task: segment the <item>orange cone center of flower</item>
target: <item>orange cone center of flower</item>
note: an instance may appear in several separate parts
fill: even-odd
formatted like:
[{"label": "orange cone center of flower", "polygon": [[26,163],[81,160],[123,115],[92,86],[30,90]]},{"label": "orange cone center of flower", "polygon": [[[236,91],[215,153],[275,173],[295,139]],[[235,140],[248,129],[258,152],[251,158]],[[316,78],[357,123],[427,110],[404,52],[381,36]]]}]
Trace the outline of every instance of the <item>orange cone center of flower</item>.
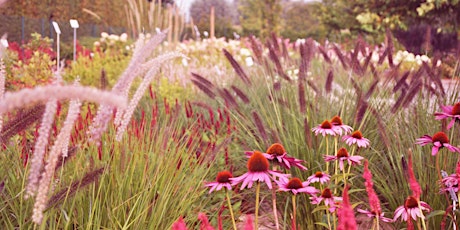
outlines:
[{"label": "orange cone center of flower", "polygon": [[351,135],[353,138],[358,139],[362,139],[363,137],[362,133],[358,130],[356,131],[354,131]]},{"label": "orange cone center of flower", "polygon": [[231,181],[228,179],[232,178],[232,174],[228,171],[222,171],[217,174],[216,181],[220,183],[228,183]]},{"label": "orange cone center of flower", "polygon": [[458,103],[457,103],[453,106],[452,111],[452,115],[460,115],[460,102]]},{"label": "orange cone center of flower", "polygon": [[332,198],[332,194],[330,189],[328,188],[326,188],[322,191],[321,196],[324,198]]},{"label": "orange cone center of flower", "polygon": [[274,143],[276,144],[272,144],[267,150],[267,153],[271,155],[275,155],[279,156],[283,155],[286,151],[284,147],[282,147],[284,146],[278,143]]},{"label": "orange cone center of flower", "polygon": [[324,120],[322,124],[321,122],[321,128],[326,129],[331,129],[332,128],[332,124],[327,120],[325,120],[325,122]]},{"label": "orange cone center of flower", "polygon": [[289,189],[296,189],[303,188],[303,186],[301,180],[299,178],[295,178],[295,177],[291,179],[290,179],[286,187]]},{"label": "orange cone center of flower", "polygon": [[416,198],[412,196],[409,196],[405,201],[405,202],[404,206],[409,209],[418,207],[418,202]]},{"label": "orange cone center of flower", "polygon": [[331,123],[338,125],[343,125],[342,118],[341,120],[340,116],[335,116],[331,119]]},{"label": "orange cone center of flower", "polygon": [[447,136],[444,132],[437,132],[437,133],[433,135],[432,140],[434,142],[439,141],[437,142],[444,143],[449,143],[449,140]]},{"label": "orange cone center of flower", "polygon": [[348,151],[344,148],[340,148],[337,153],[336,155],[338,158],[343,157],[347,157],[349,156]]},{"label": "orange cone center of flower", "polygon": [[321,171],[317,171],[315,174],[315,177],[319,178],[323,177],[323,173]]},{"label": "orange cone center of flower", "polygon": [[253,155],[252,155],[248,161],[247,166],[249,171],[252,172],[263,172],[267,171],[269,167],[269,163],[267,159],[264,157],[262,153],[258,151],[254,151]]}]

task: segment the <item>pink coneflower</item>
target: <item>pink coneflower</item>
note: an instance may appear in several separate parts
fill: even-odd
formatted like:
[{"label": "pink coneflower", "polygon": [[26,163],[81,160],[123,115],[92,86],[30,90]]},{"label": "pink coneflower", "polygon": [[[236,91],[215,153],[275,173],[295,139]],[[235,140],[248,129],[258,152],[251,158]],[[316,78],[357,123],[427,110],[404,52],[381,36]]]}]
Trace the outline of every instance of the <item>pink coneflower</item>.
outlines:
[{"label": "pink coneflower", "polygon": [[383,221],[388,223],[393,222],[393,219],[385,217],[383,212],[382,212],[378,214],[372,211],[366,210],[365,210],[358,208],[357,210],[358,212],[366,215],[370,218],[379,218],[379,220]]},{"label": "pink coneflower", "polygon": [[313,204],[319,204],[323,201],[325,205],[329,207],[329,211],[332,212],[334,212],[336,208],[336,202],[338,202],[342,200],[342,198],[333,196],[331,191],[329,188],[325,188],[321,193],[321,195],[320,196],[316,196],[314,193],[311,198],[310,196],[311,202]]},{"label": "pink coneflower", "polygon": [[404,221],[408,221],[410,216],[413,220],[416,220],[418,216],[419,217],[423,219],[424,219],[424,215],[423,215],[422,211],[431,211],[431,207],[426,203],[422,201],[419,201],[415,197],[411,196],[410,196],[405,200],[404,205],[398,207],[395,211],[393,221],[396,221],[400,216]]},{"label": "pink coneflower", "polygon": [[449,192],[450,194],[451,190],[454,194],[458,192],[459,190],[458,183],[460,179],[460,177],[456,174],[452,174],[442,179],[442,182],[444,186],[445,187],[441,188],[441,192]]},{"label": "pink coneflower", "polygon": [[337,212],[338,219],[338,223],[337,230],[352,230],[357,229],[357,224],[355,218],[353,209],[349,201],[348,192],[348,186],[344,188],[343,195],[343,201]]},{"label": "pink coneflower", "polygon": [[248,172],[239,177],[229,178],[233,186],[242,182],[243,182],[240,191],[246,187],[251,188],[254,182],[258,181],[261,182],[265,182],[270,189],[272,189],[271,176],[282,178],[287,178],[289,174],[283,174],[275,171],[269,170],[269,163],[266,157],[262,153],[258,151],[254,151],[247,164]]},{"label": "pink coneflower", "polygon": [[309,183],[308,181],[302,182],[299,178],[295,177],[294,177],[289,180],[284,180],[282,179],[275,182],[277,183],[279,187],[279,191],[290,192],[291,192],[295,195],[298,193],[306,193],[312,195],[310,194],[315,194],[319,192],[315,187],[309,186],[308,187]]},{"label": "pink coneflower", "polygon": [[185,223],[182,217],[181,217],[175,222],[174,222],[171,229],[174,230],[187,230],[186,224]]},{"label": "pink coneflower", "polygon": [[334,136],[339,135],[342,133],[342,129],[338,127],[335,127],[332,123],[327,120],[325,120],[319,125],[311,129],[315,133],[315,135],[322,134],[323,136],[330,135]]},{"label": "pink coneflower", "polygon": [[366,148],[370,145],[370,141],[366,138],[363,137],[362,133],[358,130],[355,131],[349,135],[343,136],[342,139],[344,141],[350,146],[354,144],[355,144],[359,147]]},{"label": "pink coneflower", "polygon": [[350,156],[345,148],[340,148],[335,156],[327,155],[324,156],[324,160],[327,162],[338,160],[339,162],[339,167],[343,172],[344,166],[344,161],[347,161],[349,165],[353,165],[360,164],[360,161],[364,159],[363,157],[359,156]]},{"label": "pink coneflower", "polygon": [[460,102],[459,102],[452,106],[441,106],[442,110],[442,112],[437,112],[434,114],[436,120],[439,120],[447,118],[452,118],[448,125],[447,129],[449,129],[454,125],[455,121],[460,121]]},{"label": "pink coneflower", "polygon": [[440,148],[445,147],[450,151],[452,152],[456,152],[460,153],[460,148],[453,146],[449,144],[449,140],[447,136],[444,132],[436,132],[432,137],[428,135],[425,135],[420,138],[418,138],[416,144],[418,144],[422,146],[426,145],[430,143],[433,143],[432,154],[434,156],[437,154]]},{"label": "pink coneflower", "polygon": [[[301,164],[305,161],[288,156],[284,146],[278,143],[274,143],[267,149],[266,153],[262,153],[267,159],[275,162],[278,163],[284,167],[288,169],[290,169],[292,165],[293,166],[300,168],[302,170],[307,170],[307,168]],[[244,153],[249,157],[253,155],[253,151],[248,151]]]},{"label": "pink coneflower", "polygon": [[205,187],[210,187],[210,189],[209,193],[211,193],[214,191],[218,191],[222,189],[222,188],[226,188],[228,190],[232,190],[232,187],[230,179],[231,178],[233,177],[231,173],[228,171],[222,171],[218,173],[216,177],[216,181],[212,182],[206,183]]},{"label": "pink coneflower", "polygon": [[307,178],[307,181],[310,183],[318,182],[322,184],[328,183],[330,179],[330,175],[325,172],[317,171],[316,173]]},{"label": "pink coneflower", "polygon": [[342,120],[340,116],[334,116],[331,120],[331,124],[338,129],[337,130],[337,131],[339,135],[342,135],[342,130],[344,134],[346,134],[351,133],[353,130],[353,128],[347,125],[344,125]]}]

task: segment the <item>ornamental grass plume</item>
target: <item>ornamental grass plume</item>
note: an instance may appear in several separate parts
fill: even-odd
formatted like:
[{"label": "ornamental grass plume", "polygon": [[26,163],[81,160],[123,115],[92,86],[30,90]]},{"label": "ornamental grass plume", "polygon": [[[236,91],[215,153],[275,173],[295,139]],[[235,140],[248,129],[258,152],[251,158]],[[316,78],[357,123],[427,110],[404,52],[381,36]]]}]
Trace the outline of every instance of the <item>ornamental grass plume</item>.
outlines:
[{"label": "ornamental grass plume", "polygon": [[45,171],[42,173],[40,181],[38,185],[37,195],[33,211],[32,219],[35,223],[40,224],[42,220],[43,216],[43,212],[46,207],[48,200],[48,194],[52,179],[53,178],[58,160],[63,148],[68,148],[68,144],[72,129],[77,118],[80,112],[81,102],[77,100],[72,100],[70,104],[67,117],[60,132],[57,137],[55,141],[53,146],[48,154],[47,163],[45,167]]},{"label": "ornamental grass plume", "polygon": [[[121,75],[116,83],[112,89],[112,92],[116,94],[122,94],[127,95],[127,94],[134,79],[138,76],[144,74],[141,72],[147,70],[141,66],[144,64],[146,59],[150,56],[153,51],[166,37],[166,32],[161,32],[152,37],[149,41],[145,42],[145,36],[141,34],[135,44],[135,48],[130,62],[125,70]],[[102,134],[108,128],[108,124],[112,117],[112,112],[114,111],[115,107],[111,105],[102,104],[98,109],[98,110],[89,129],[88,134],[90,136],[90,140],[99,144],[98,140],[99,141]]]},{"label": "ornamental grass plume", "polygon": [[126,98],[111,92],[102,91],[91,87],[67,85],[68,86],[60,85],[47,85],[45,86],[39,86],[32,88],[28,88],[15,92],[9,92],[5,93],[4,98],[0,102],[0,115],[8,112],[28,105],[40,103],[47,103],[50,99],[51,94],[55,100],[78,99],[82,101],[97,102],[95,103],[110,105],[119,108],[124,108],[126,105]]},{"label": "ornamental grass plume", "polygon": [[119,126],[117,130],[116,139],[117,141],[121,141],[123,133],[124,133],[134,112],[134,111],[143,95],[150,85],[151,82],[156,75],[159,70],[161,64],[171,59],[184,56],[181,53],[171,52],[161,55],[149,62],[150,66],[150,70],[146,74],[142,82],[136,91],[128,106],[125,110],[118,110],[116,115],[118,118],[122,117],[122,119],[119,123]]},{"label": "ornamental grass plume", "polygon": [[348,193],[348,187],[347,185],[343,191],[342,197],[343,199],[342,203],[338,209],[337,212],[338,219],[338,223],[337,230],[352,230],[357,229],[357,225],[354,214],[353,209],[350,203]]},{"label": "ornamental grass plume", "polygon": [[[43,164],[43,159],[45,154],[45,150],[48,143],[49,136],[51,128],[57,108],[57,102],[54,98],[47,103],[40,127],[38,130],[38,135],[37,139],[35,143],[34,151],[32,157],[30,170],[29,174],[28,181],[26,188],[26,193],[25,198],[35,196],[38,188],[39,178],[42,172]],[[3,99],[0,103],[4,101]]]}]

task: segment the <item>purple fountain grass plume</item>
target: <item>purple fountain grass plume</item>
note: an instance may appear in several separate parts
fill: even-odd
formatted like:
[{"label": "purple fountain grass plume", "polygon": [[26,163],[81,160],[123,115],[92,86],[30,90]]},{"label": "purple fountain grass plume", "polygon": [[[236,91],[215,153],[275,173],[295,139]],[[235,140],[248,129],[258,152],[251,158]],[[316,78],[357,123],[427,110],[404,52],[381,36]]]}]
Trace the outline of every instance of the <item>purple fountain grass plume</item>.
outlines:
[{"label": "purple fountain grass plume", "polygon": [[39,178],[42,171],[43,164],[43,160],[45,153],[45,149],[48,143],[49,136],[51,128],[57,109],[57,99],[51,99],[46,105],[45,111],[40,127],[38,131],[38,137],[35,144],[34,151],[32,157],[30,170],[29,174],[28,181],[26,188],[26,193],[25,198],[27,198],[35,195],[37,191],[39,184]]},{"label": "purple fountain grass plume", "polygon": [[228,60],[237,74],[243,81],[245,83],[248,85],[251,85],[251,82],[249,78],[243,69],[239,64],[228,51],[225,48],[222,50],[225,56]]},{"label": "purple fountain grass plume", "polygon": [[378,87],[379,81],[379,79],[375,79],[372,84],[369,88],[369,90],[365,93],[363,98],[366,100],[367,100],[371,97],[374,92]]},{"label": "purple fountain grass plume", "polygon": [[[151,82],[156,75],[159,70],[160,66],[165,62],[178,57],[185,57],[181,53],[173,52],[168,52],[170,53],[163,54],[151,60],[143,65],[143,68],[150,69],[145,75],[141,84],[136,91],[126,110],[117,110],[116,115],[113,123],[117,126],[122,126],[123,120],[121,119],[127,119],[129,121],[135,108],[143,95],[150,85]],[[123,94],[128,97],[129,86]],[[125,112],[131,113],[125,117]]]},{"label": "purple fountain grass plume", "polygon": [[424,68],[429,78],[430,79],[435,83],[436,87],[440,93],[442,95],[440,95],[441,97],[445,96],[446,93],[443,85],[441,80],[441,76],[436,69],[435,71],[436,67],[431,67],[425,62],[422,63],[422,68]]},{"label": "purple fountain grass plume", "polygon": [[226,89],[219,89],[218,91],[219,95],[223,98],[226,104],[229,108],[237,108],[238,106],[237,102],[236,101],[230,92]]},{"label": "purple fountain grass plume", "polygon": [[275,65],[275,70],[277,74],[278,74],[284,79],[288,81],[291,81],[290,77],[285,73],[282,66],[279,58],[273,46],[269,45],[268,44],[269,52],[269,56],[272,61]]},{"label": "purple fountain grass plume", "polygon": [[388,55],[388,61],[391,68],[393,68],[394,67],[393,56],[394,47],[392,35],[390,29],[387,28],[386,32],[386,36]]},{"label": "purple fountain grass plume", "polygon": [[257,112],[258,111],[253,111],[252,114],[254,122],[256,126],[263,141],[267,142],[267,135],[265,129],[265,128],[260,117]]},{"label": "purple fountain grass plume", "polygon": [[126,110],[118,110],[116,115],[123,119],[120,119],[119,126],[117,130],[116,140],[121,142],[122,136],[126,129],[137,105],[147,89],[150,85],[151,82],[157,74],[160,68],[160,64],[171,59],[184,56],[182,54],[174,52],[164,54],[157,57],[153,60],[151,68],[145,75],[143,80],[137,89],[130,102]]},{"label": "purple fountain grass plume", "polygon": [[322,46],[318,46],[318,49],[319,51],[322,55],[324,59],[328,64],[332,64],[332,62],[329,56],[325,50],[326,49]]},{"label": "purple fountain grass plume", "polygon": [[74,195],[78,190],[78,189],[83,188],[92,183],[96,181],[101,176],[104,171],[104,167],[102,167],[95,170],[88,172],[79,180],[74,182],[68,187],[66,187],[59,191],[50,198],[47,204],[47,209],[55,205],[66,198],[68,198]]},{"label": "purple fountain grass plume", "polygon": [[329,70],[326,80],[325,85],[325,89],[326,93],[330,93],[332,90],[332,84],[334,77],[333,70],[331,70],[333,69]]},{"label": "purple fountain grass plume", "polygon": [[11,137],[24,130],[37,121],[41,119],[43,114],[45,110],[45,105],[40,104],[28,109],[19,111],[16,116],[10,119],[4,126],[1,132],[0,137],[0,142],[6,143]]},{"label": "purple fountain grass plume", "polygon": [[[52,179],[54,175],[57,163],[63,149],[64,147],[67,151],[68,146],[69,138],[76,119],[77,119],[80,112],[81,102],[78,100],[72,100],[69,107],[68,114],[60,131],[48,155],[47,162],[45,167],[45,171],[42,173],[40,181],[38,185],[38,189],[33,211],[32,219],[35,223],[40,224],[42,220],[43,216],[43,211],[45,210],[48,199],[48,195]],[[67,155],[67,152],[61,155]]]},{"label": "purple fountain grass plume", "polygon": [[393,92],[396,92],[401,89],[402,90],[407,90],[407,89],[409,86],[406,82],[411,72],[410,71],[406,71],[399,80],[398,79],[393,89]]},{"label": "purple fountain grass plume", "polygon": [[405,97],[407,93],[407,91],[406,90],[402,90],[400,95],[391,109],[392,114],[393,113],[396,113],[403,103]]},{"label": "purple fountain grass plume", "polygon": [[339,47],[335,44],[333,45],[333,49],[342,65],[345,70],[349,69],[348,68],[348,66],[347,62],[348,62],[345,58],[345,57]]},{"label": "purple fountain grass plume", "polygon": [[[149,41],[145,42],[144,36],[141,34],[140,38],[136,42],[134,51],[130,62],[127,67],[118,80],[112,89],[112,92],[118,94],[122,93],[126,94],[128,92],[131,85],[133,81],[137,76],[141,74],[141,65],[145,62],[146,58],[150,56],[153,51],[166,37],[166,33],[162,32],[155,35]],[[102,134],[106,130],[108,126],[108,122],[110,121],[114,107],[109,105],[102,104],[99,108],[88,131],[90,141],[98,143]]]},{"label": "purple fountain grass plume", "polygon": [[84,101],[96,102],[100,104],[105,104],[116,107],[123,108],[126,106],[126,98],[113,93],[99,90],[95,88],[80,86],[46,85],[48,86],[38,86],[34,88],[29,88],[14,92],[9,92],[5,93],[4,98],[0,102],[0,114],[2,114],[27,105],[46,102],[50,99],[51,94],[55,100],[78,99]]},{"label": "purple fountain grass plume", "polygon": [[231,87],[232,89],[241,100],[246,104],[250,103],[250,100],[249,99],[243,91],[236,87],[237,86],[232,85]]},{"label": "purple fountain grass plume", "polygon": [[298,84],[298,90],[299,102],[300,112],[301,114],[305,114],[306,112],[306,107],[305,90],[304,81],[299,79]]},{"label": "purple fountain grass plume", "polygon": [[354,230],[358,229],[354,214],[354,212],[349,200],[348,191],[348,186],[344,189],[342,197],[343,200],[341,205],[338,209],[337,213],[338,219],[338,223],[337,230]]},{"label": "purple fountain grass plume", "polygon": [[201,84],[207,87],[207,88],[211,88],[211,89],[215,87],[213,83],[208,80],[200,75],[192,72],[191,75],[192,73],[192,78],[196,80]]},{"label": "purple fountain grass plume", "polygon": [[417,80],[412,84],[410,89],[408,91],[405,98],[404,99],[403,104],[402,102],[402,107],[407,107],[412,101],[415,97],[420,91],[422,89],[423,83],[421,80]]},{"label": "purple fountain grass plume", "polygon": [[255,36],[252,35],[248,37],[250,42],[251,48],[253,52],[257,62],[260,63],[262,62],[263,58],[262,54],[263,52],[262,47],[260,43]]}]

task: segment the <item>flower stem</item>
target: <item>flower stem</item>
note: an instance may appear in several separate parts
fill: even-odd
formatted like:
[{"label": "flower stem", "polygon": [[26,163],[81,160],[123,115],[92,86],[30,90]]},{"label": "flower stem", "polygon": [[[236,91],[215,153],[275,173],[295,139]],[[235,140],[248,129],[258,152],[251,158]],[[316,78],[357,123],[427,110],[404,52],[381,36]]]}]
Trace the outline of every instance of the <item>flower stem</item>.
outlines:
[{"label": "flower stem", "polygon": [[[272,203],[273,211],[275,222],[276,230],[278,230],[280,229],[279,224],[278,214],[277,210],[276,195],[276,190],[274,189],[272,189]],[[277,167],[275,166],[273,166],[273,170],[276,171],[277,171]]]},{"label": "flower stem", "polygon": [[292,197],[293,211],[293,224],[292,229],[295,230],[297,229],[296,216],[296,196],[295,193]]},{"label": "flower stem", "polygon": [[231,217],[234,230],[237,230],[236,224],[233,211],[231,202],[229,194],[228,189],[225,188],[227,201],[228,202],[228,206],[230,213]]},{"label": "flower stem", "polygon": [[420,215],[421,215],[420,217],[423,229],[426,230],[427,230],[427,228],[425,222],[425,216],[424,216],[420,201],[418,201],[418,207],[420,211]]},{"label": "flower stem", "polygon": [[376,218],[376,230],[380,230],[379,218],[380,217],[376,215],[375,218],[376,216],[375,220]]},{"label": "flower stem", "polygon": [[259,199],[260,187],[260,183],[261,182],[257,181],[256,190],[256,195],[255,212],[255,219],[254,223],[255,227],[254,229],[258,229],[258,220],[259,204]]},{"label": "flower stem", "polygon": [[[328,137],[327,136],[325,137],[326,141],[326,155],[329,155],[328,139]],[[330,173],[329,172],[329,163],[327,160],[326,165],[326,172]]]}]

